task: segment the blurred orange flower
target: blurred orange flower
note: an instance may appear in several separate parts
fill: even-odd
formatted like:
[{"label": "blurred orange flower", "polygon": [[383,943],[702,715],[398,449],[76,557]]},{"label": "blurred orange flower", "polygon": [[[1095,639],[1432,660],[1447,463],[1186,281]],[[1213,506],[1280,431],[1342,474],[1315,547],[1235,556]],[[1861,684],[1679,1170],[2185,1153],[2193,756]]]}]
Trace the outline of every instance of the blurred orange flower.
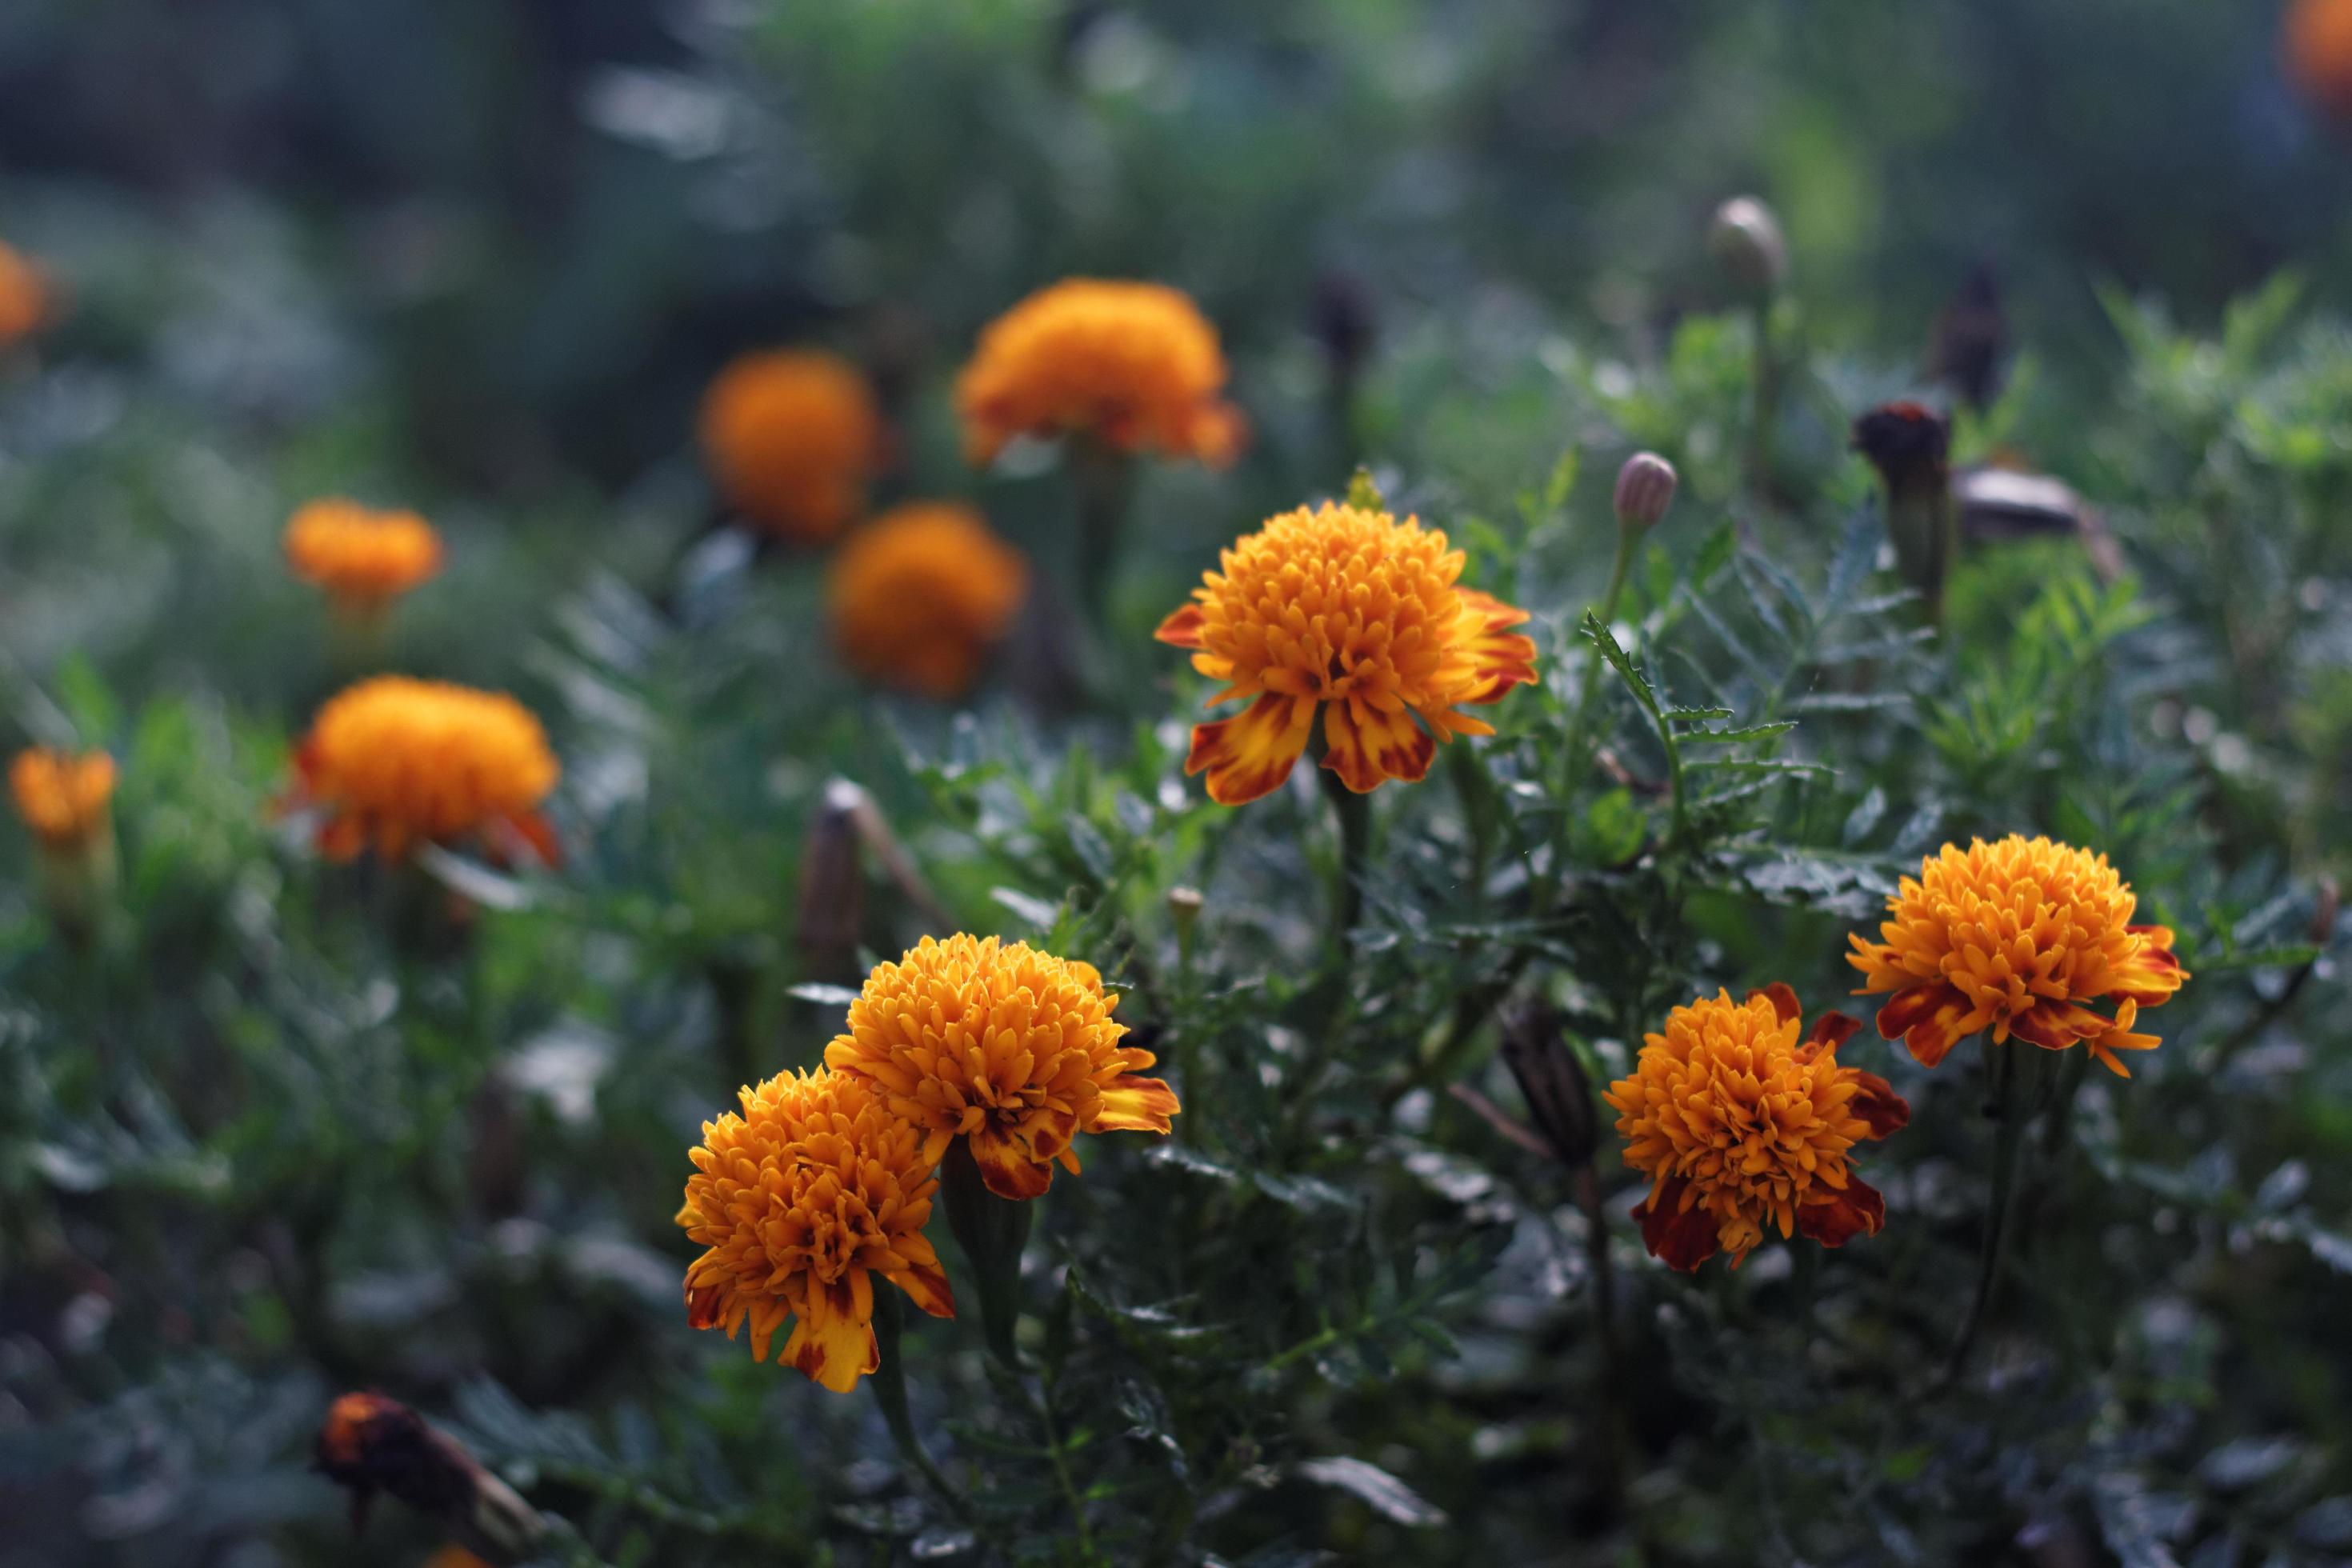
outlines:
[{"label": "blurred orange flower", "polygon": [[18,251],[0,242],[0,350],[31,335],[49,317],[55,302],[54,293],[40,269]]},{"label": "blurred orange flower", "polygon": [[1194,650],[1194,668],[1226,685],[1207,704],[1249,700],[1244,713],[1194,727],[1187,773],[1206,773],[1210,797],[1229,805],[1257,799],[1281,785],[1309,742],[1317,708],[1322,705],[1326,766],[1352,791],[1366,794],[1388,780],[1418,781],[1425,775],[1439,741],[1495,731],[1456,706],[1497,702],[1514,684],[1534,681],[1535,644],[1509,628],[1529,619],[1526,612],[1456,584],[1466,559],[1441,532],[1379,510],[1327,503],[1278,515],[1227,549],[1190,603],[1166,618],[1156,633],[1159,641]]},{"label": "blurred orange flower", "polygon": [[1026,592],[1027,566],[1020,553],[993,535],[978,511],[962,504],[917,501],[895,509],[850,534],[833,562],[827,584],[834,638],[846,664],[867,677],[944,700],[961,695],[975,683],[990,648],[1000,639]]},{"label": "blurred orange flower", "polygon": [[[1866,980],[1856,994],[1894,992],[1876,1016],[1878,1030],[1889,1040],[1902,1038],[1916,1060],[1932,1068],[1960,1039],[1990,1027],[1996,1046],[2015,1036],[2049,1050],[2080,1043],[2113,1072],[2130,1076],[2116,1051],[2154,1049],[2158,1037],[2134,1032],[2138,1009],[2167,1003],[2189,977],[2173,952],[2173,932],[2162,925],[2132,923],[2137,900],[2105,857],[2039,837],[2012,835],[1993,844],[1975,839],[1966,852],[1948,843],[1891,896],[1877,943],[1853,933],[1847,960]],[[2104,1000],[2117,1004],[2111,1017],[2084,1005]]]},{"label": "blurred orange flower", "polygon": [[399,860],[420,842],[446,843],[478,836],[501,858],[524,845],[551,865],[560,858],[557,842],[537,807],[556,784],[561,770],[537,719],[512,697],[442,682],[384,675],[349,687],[322,707],[294,757],[297,780],[287,805],[322,812],[317,843],[330,858],[347,860],[371,846],[384,860]]},{"label": "blurred orange flower", "polygon": [[704,1251],[688,1268],[685,1282],[689,1321],[695,1329],[723,1328],[731,1340],[748,1321],[755,1359],[765,1362],[772,1337],[787,1317],[797,1319],[781,1358],[831,1391],[846,1392],[879,1364],[873,1322],[875,1274],[897,1287],[933,1317],[954,1316],[953,1293],[924,1230],[937,1186],[918,1131],[889,1112],[868,1082],[822,1068],[814,1072],[786,1072],[740,1092],[740,1110],[706,1122],[677,1222]]},{"label": "blurred orange flower", "polygon": [[17,753],[8,773],[11,792],[18,815],[47,848],[68,851],[88,844],[107,826],[107,809],[118,778],[113,758],[102,752],[76,754],[37,746]]},{"label": "blurred orange flower", "polygon": [[314,500],[296,510],[289,521],[283,540],[287,559],[294,574],[324,589],[341,605],[359,611],[376,610],[439,573],[443,562],[442,540],[421,515],[406,510],[377,510],[343,498]]},{"label": "blurred orange flower", "polygon": [[2324,111],[2338,119],[2352,120],[2352,0],[2293,0],[2284,17],[2282,40],[2288,75],[2305,95]]},{"label": "blurred orange flower", "polygon": [[987,1187],[1002,1198],[1028,1200],[1048,1191],[1056,1162],[1075,1175],[1081,1169],[1072,1144],[1076,1134],[1117,1131],[1171,1131],[1178,1099],[1164,1081],[1134,1076],[1157,1059],[1150,1052],[1120,1044],[1128,1029],[1111,1016],[1118,998],[1106,995],[1095,967],[1011,943],[959,933],[942,943],[927,937],[897,963],[877,965],[848,1013],[848,1029],[825,1048],[829,1068],[872,1081],[894,1113],[914,1125],[924,1137],[923,1161],[936,1165],[956,1137],[963,1137]]},{"label": "blurred orange flower", "polygon": [[1726,992],[1671,1010],[1663,1034],[1646,1034],[1633,1075],[1612,1084],[1603,1098],[1621,1113],[1616,1129],[1627,1141],[1624,1163],[1649,1175],[1652,1192],[1633,1211],[1650,1252],[1676,1269],[1691,1270],[1721,1249],[1735,1267],[1762,1240],[1769,1223],[1785,1238],[1800,1233],[1832,1248],[1882,1228],[1885,1200],[1849,1171],[1849,1152],[1856,1143],[1885,1137],[1908,1122],[1909,1107],[1882,1077],[1839,1065],[1834,1052],[1861,1025],[1842,1013],[1827,1013],[1801,1041],[1801,1008],[1792,989],[1779,983],[1736,1004]]},{"label": "blurred orange flower", "polygon": [[1034,293],[986,327],[957,384],[956,398],[971,461],[985,464],[1016,436],[1089,435],[1113,449],[1191,458],[1222,467],[1240,449],[1245,427],[1239,412],[1221,398],[1228,373],[1215,331],[1187,295],[1169,287],[1150,283],[1072,279]]},{"label": "blurred orange flower", "polygon": [[757,527],[795,543],[818,544],[831,539],[864,507],[866,486],[883,464],[883,421],[866,378],[854,364],[830,353],[796,350],[747,354],[729,364],[712,383],[703,401],[699,433],[708,462],[724,498]]}]

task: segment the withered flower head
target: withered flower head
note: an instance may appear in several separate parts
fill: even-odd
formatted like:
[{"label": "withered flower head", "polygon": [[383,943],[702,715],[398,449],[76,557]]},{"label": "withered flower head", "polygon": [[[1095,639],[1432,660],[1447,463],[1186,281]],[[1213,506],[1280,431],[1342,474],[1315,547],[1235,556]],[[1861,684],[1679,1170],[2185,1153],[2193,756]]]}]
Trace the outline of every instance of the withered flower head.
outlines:
[{"label": "withered flower head", "polygon": [[1763,300],[1776,293],[1786,274],[1789,261],[1787,244],[1775,213],[1759,198],[1743,195],[1727,201],[1715,212],[1707,237],[1708,249],[1726,279],[1744,300]]},{"label": "withered flower head", "polygon": [[383,1492],[438,1522],[467,1550],[505,1562],[521,1562],[533,1555],[546,1531],[541,1515],[454,1439],[434,1427],[413,1408],[382,1394],[350,1392],[334,1401],[316,1438],[314,1468],[352,1490],[353,1528],[362,1525],[373,1496]]},{"label": "withered flower head", "polygon": [[1948,485],[1948,457],[1951,426],[1945,417],[1916,401],[1896,401],[1871,410],[1858,417],[1853,425],[1853,447],[1873,463],[1894,495],[1911,495],[1931,489],[1940,492]]}]

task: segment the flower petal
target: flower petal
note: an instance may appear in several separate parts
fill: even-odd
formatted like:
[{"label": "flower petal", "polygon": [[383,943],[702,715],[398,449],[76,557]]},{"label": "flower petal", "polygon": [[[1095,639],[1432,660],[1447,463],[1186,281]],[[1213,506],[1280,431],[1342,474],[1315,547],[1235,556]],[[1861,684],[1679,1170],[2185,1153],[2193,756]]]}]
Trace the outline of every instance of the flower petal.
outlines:
[{"label": "flower petal", "polygon": [[851,1391],[861,1378],[878,1369],[878,1345],[869,1320],[856,1317],[851,1290],[845,1279],[829,1287],[814,1285],[784,1348],[782,1359],[818,1384],[838,1394]]},{"label": "flower petal", "polygon": [[1205,612],[1199,603],[1191,601],[1166,617],[1154,633],[1155,639],[1175,647],[1196,649],[1203,647],[1203,632],[1206,623]]},{"label": "flower petal", "polygon": [[1207,772],[1207,793],[1220,805],[1237,805],[1262,797],[1283,784],[1307,744],[1315,707],[1313,700],[1267,693],[1238,717],[1196,725],[1186,766],[1187,775]]},{"label": "flower petal", "polygon": [[1784,982],[1774,982],[1768,986],[1748,992],[1746,999],[1751,1001],[1759,995],[1769,999],[1780,1020],[1785,1023],[1800,1018],[1802,1011],[1801,1005],[1793,988]]},{"label": "flower petal", "polygon": [[1698,1202],[1687,1181],[1671,1176],[1631,1213],[1640,1223],[1645,1246],[1650,1254],[1680,1271],[1694,1271],[1718,1249],[1717,1227],[1712,1215]]},{"label": "flower petal", "polygon": [[951,1287],[942,1268],[934,1265],[927,1268],[915,1268],[887,1274],[885,1278],[903,1290],[923,1310],[933,1317],[952,1319],[957,1313]]},{"label": "flower petal", "polygon": [[1415,783],[1425,777],[1435,751],[1435,741],[1406,713],[1387,714],[1353,701],[1333,701],[1326,705],[1324,733],[1328,746],[1322,766],[1335,773],[1349,791],[1365,795],[1391,778]]},{"label": "flower petal", "polygon": [[1537,679],[1534,664],[1538,650],[1531,638],[1504,629],[1529,620],[1529,614],[1475,589],[1456,589],[1465,609],[1479,619],[1481,629],[1468,645],[1478,682],[1456,700],[1476,705],[1498,700],[1514,684],[1533,683]]},{"label": "flower petal", "polygon": [[1852,1072],[1858,1088],[1846,1109],[1869,1125],[1871,1139],[1884,1139],[1907,1124],[1911,1109],[1885,1078],[1859,1069],[1843,1069]]},{"label": "flower petal", "polygon": [[1950,984],[1938,982],[1897,992],[1877,1013],[1876,1025],[1883,1037],[1890,1040],[1900,1038],[1920,1064],[1933,1068],[1962,1037],[1960,1025],[1970,1010],[1967,999]]},{"label": "flower petal", "polygon": [[1053,1173],[1052,1164],[1033,1159],[1026,1149],[990,1122],[968,1135],[967,1144],[987,1188],[998,1196],[1015,1201],[1024,1201],[1042,1196],[1049,1190]]},{"label": "flower petal", "polygon": [[1123,1074],[1101,1091],[1089,1131],[1134,1131],[1166,1134],[1171,1131],[1171,1119],[1181,1109],[1178,1098],[1164,1080]]},{"label": "flower petal", "polygon": [[1850,1178],[1843,1191],[1817,1185],[1811,1191],[1821,1201],[1805,1203],[1798,1212],[1798,1230],[1826,1247],[1837,1248],[1857,1235],[1876,1235],[1883,1226],[1885,1215],[1884,1195],[1858,1179]]}]

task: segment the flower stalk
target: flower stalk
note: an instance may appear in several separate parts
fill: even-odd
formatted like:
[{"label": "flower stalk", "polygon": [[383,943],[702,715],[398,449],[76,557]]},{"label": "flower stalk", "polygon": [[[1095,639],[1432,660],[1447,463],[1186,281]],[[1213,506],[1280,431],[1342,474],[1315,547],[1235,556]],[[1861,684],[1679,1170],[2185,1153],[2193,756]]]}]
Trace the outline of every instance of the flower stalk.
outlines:
[{"label": "flower stalk", "polygon": [[1988,1048],[1988,1098],[1983,1113],[1995,1123],[1995,1142],[1990,1200],[1976,1284],[1967,1313],[1947,1359],[1943,1378],[1948,1383],[1964,1370],[1991,1302],[2005,1258],[2010,1228],[2008,1222],[2023,1141],[2024,1107],[2021,1102],[2017,1047]]},{"label": "flower stalk", "polygon": [[924,1448],[912,1423],[902,1355],[904,1312],[897,1292],[885,1289],[876,1291],[873,1323],[877,1349],[877,1366],[870,1380],[894,1444],[898,1453],[950,1510],[961,1517],[969,1512],[967,1503]]},{"label": "flower stalk", "polygon": [[971,1266],[980,1304],[984,1338],[990,1352],[1006,1370],[1018,1375],[1022,1368],[1017,1342],[1021,1259],[1033,1222],[1032,1202],[1005,1199],[989,1190],[964,1138],[952,1142],[940,1170],[941,1192],[951,1230]]}]

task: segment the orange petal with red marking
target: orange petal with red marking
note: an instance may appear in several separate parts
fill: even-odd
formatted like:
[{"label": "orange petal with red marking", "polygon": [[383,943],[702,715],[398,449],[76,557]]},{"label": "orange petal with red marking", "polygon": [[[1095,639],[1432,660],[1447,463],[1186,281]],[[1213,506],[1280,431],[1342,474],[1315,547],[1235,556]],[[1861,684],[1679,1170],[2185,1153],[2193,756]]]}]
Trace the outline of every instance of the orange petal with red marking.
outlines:
[{"label": "orange petal with red marking", "polygon": [[1181,647],[1196,649],[1202,647],[1206,617],[1202,606],[1196,602],[1187,604],[1166,617],[1153,634],[1157,641]]},{"label": "orange petal with red marking", "polygon": [[1164,1080],[1123,1074],[1101,1091],[1090,1131],[1135,1131],[1166,1134],[1171,1131],[1171,1119],[1181,1109],[1177,1096]]},{"label": "orange petal with red marking", "polygon": [[1814,1194],[1825,1194],[1822,1201],[1805,1204],[1798,1211],[1797,1222],[1800,1232],[1826,1247],[1837,1248],[1857,1235],[1876,1235],[1883,1226],[1885,1206],[1882,1194],[1859,1180],[1851,1178],[1842,1191],[1815,1186]]},{"label": "orange petal with red marking", "polygon": [[1959,1026],[1970,1011],[1965,996],[1948,983],[1937,982],[1897,992],[1877,1013],[1876,1025],[1884,1038],[1903,1040],[1916,1060],[1929,1068],[1937,1065],[1963,1036]]},{"label": "orange petal with red marking", "polygon": [[1001,1197],[1018,1202],[1043,1196],[1050,1188],[1053,1172],[1052,1163],[1036,1162],[1020,1143],[989,1125],[968,1135],[967,1143],[988,1190]]},{"label": "orange petal with red marking", "polygon": [[1386,714],[1357,701],[1334,701],[1327,704],[1324,727],[1328,748],[1322,765],[1336,773],[1349,791],[1364,795],[1391,778],[1409,783],[1424,779],[1435,752],[1435,741],[1405,713]]},{"label": "orange petal with red marking", "polygon": [[1679,1271],[1692,1271],[1719,1249],[1717,1223],[1681,1178],[1669,1178],[1648,1198],[1633,1209],[1632,1215],[1640,1222],[1646,1250]]},{"label": "orange petal with red marking", "polygon": [[1768,986],[1749,992],[1746,999],[1751,1001],[1759,996],[1769,999],[1780,1020],[1784,1023],[1801,1018],[1802,1011],[1801,1005],[1793,988],[1784,982],[1774,982]]},{"label": "orange petal with red marking", "polygon": [[1885,1078],[1859,1069],[1845,1069],[1853,1072],[1857,1082],[1857,1092],[1848,1103],[1848,1110],[1869,1124],[1872,1139],[1884,1139],[1906,1125],[1911,1112],[1907,1103]]},{"label": "orange petal with red marking", "polygon": [[1230,805],[1244,804],[1271,793],[1286,781],[1307,742],[1316,705],[1313,700],[1267,693],[1238,717],[1196,725],[1186,766],[1187,774],[1207,772],[1207,790],[1213,801]]}]

